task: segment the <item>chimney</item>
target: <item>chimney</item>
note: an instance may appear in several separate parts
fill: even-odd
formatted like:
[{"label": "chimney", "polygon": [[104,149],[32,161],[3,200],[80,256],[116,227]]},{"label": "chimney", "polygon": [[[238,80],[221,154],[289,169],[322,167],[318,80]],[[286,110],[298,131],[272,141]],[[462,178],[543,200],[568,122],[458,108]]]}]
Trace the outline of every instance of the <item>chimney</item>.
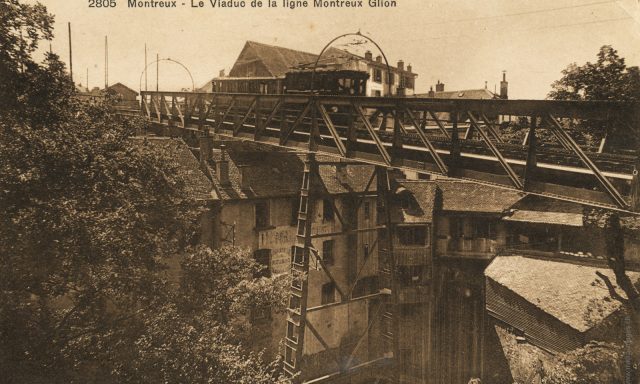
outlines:
[{"label": "chimney", "polygon": [[348,184],[348,178],[347,165],[343,163],[338,163],[340,164],[336,164],[336,175],[337,179],[340,184]]},{"label": "chimney", "polygon": [[382,57],[383,56],[380,55],[376,56],[375,61],[379,63],[383,62],[382,61]]},{"label": "chimney", "polygon": [[200,164],[203,165],[207,163],[211,159],[212,147],[213,142],[208,130],[207,128],[199,138],[199,156]]},{"label": "chimney", "polygon": [[229,171],[229,163],[227,159],[226,145],[222,144],[220,145],[221,157],[216,163],[216,175],[220,183],[224,188],[230,186]]},{"label": "chimney", "polygon": [[372,52],[368,50],[365,53],[365,59],[369,61],[372,61],[373,59]]},{"label": "chimney", "polygon": [[410,63],[407,67],[407,71],[411,73],[412,71],[412,66]]},{"label": "chimney", "polygon": [[503,78],[501,82],[500,83],[500,98],[503,99],[508,99],[508,83],[506,80],[506,71],[503,71]]},{"label": "chimney", "polygon": [[485,83],[484,89],[487,90],[488,88],[488,83],[486,80]]},{"label": "chimney", "polygon": [[400,70],[404,70],[404,62],[401,60],[399,60],[397,64],[397,68]]},{"label": "chimney", "polygon": [[438,80],[436,86],[436,92],[444,92],[444,83],[441,83],[440,80]]},{"label": "chimney", "polygon": [[247,166],[241,166],[239,167],[240,175],[240,187],[242,190],[246,190],[250,189],[249,174],[249,167]]},{"label": "chimney", "polygon": [[221,69],[219,72],[219,77],[225,77],[225,69]]},{"label": "chimney", "polygon": [[431,98],[435,97],[435,91],[434,93],[433,88],[431,85],[428,95],[428,97]]}]

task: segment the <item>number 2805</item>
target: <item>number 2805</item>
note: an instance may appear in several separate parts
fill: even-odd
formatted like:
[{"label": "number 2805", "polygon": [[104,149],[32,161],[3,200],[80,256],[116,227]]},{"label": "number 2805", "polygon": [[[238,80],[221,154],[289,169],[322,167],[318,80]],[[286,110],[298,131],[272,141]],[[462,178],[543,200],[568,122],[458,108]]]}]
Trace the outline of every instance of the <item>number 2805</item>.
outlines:
[{"label": "number 2805", "polygon": [[112,8],[116,7],[116,0],[89,0],[87,5],[91,8]]}]

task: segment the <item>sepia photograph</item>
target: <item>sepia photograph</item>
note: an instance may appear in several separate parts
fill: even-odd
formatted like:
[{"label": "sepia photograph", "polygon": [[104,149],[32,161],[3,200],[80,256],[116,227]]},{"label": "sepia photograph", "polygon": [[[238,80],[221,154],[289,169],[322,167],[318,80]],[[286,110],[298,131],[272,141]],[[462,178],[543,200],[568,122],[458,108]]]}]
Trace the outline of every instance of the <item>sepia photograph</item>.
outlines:
[{"label": "sepia photograph", "polygon": [[640,0],[0,0],[0,384],[200,384],[640,384]]}]

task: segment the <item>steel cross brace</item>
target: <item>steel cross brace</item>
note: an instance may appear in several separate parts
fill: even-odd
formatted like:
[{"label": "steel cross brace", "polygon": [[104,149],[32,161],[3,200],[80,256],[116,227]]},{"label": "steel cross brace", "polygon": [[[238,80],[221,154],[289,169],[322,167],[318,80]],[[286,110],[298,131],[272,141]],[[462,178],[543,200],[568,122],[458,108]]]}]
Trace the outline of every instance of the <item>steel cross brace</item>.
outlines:
[{"label": "steel cross brace", "polygon": [[429,139],[421,126],[412,113],[409,109],[405,107],[405,110],[416,130],[420,139],[427,148],[430,154],[434,160],[438,168],[443,175],[447,175],[448,169],[444,162]]},{"label": "steel cross brace", "polygon": [[570,148],[593,173],[607,193],[619,208],[627,208],[630,206],[627,202],[608,179],[602,173],[594,162],[587,156],[573,139],[560,125],[552,114],[547,114],[547,119],[551,124],[552,131],[560,140],[560,138],[570,146]]},{"label": "steel cross brace", "polygon": [[337,131],[323,103],[316,101],[316,107],[319,111],[322,118],[332,137],[341,156],[346,157],[346,149],[344,145],[341,140],[340,136]]},{"label": "steel cross brace", "polygon": [[363,112],[360,104],[352,102],[352,106],[357,113],[376,145],[380,154],[387,165],[391,165],[391,158],[383,143],[375,132],[371,124],[366,117]]},{"label": "steel cross brace", "polygon": [[486,144],[500,163],[514,185],[518,189],[522,190],[524,186],[516,172],[510,166],[499,150],[480,126],[470,110],[466,113],[468,115],[472,125],[474,126],[481,136]]},{"label": "steel cross brace", "polygon": [[281,145],[285,145],[288,141],[291,134],[296,130],[298,126],[303,120],[309,112],[314,104],[314,100],[309,100],[292,125],[284,132],[282,132],[282,136],[280,142]]},{"label": "steel cross brace", "polygon": [[255,107],[257,102],[257,98],[254,97],[246,112],[243,116],[241,120],[240,120],[234,125],[233,130],[233,136],[237,136],[240,130],[244,125],[244,124],[249,116],[253,111]]},{"label": "steel cross brace", "polygon": [[236,98],[237,97],[233,96],[226,110],[225,110],[216,127],[216,130],[222,129],[221,128],[227,116],[233,108],[236,102]]}]

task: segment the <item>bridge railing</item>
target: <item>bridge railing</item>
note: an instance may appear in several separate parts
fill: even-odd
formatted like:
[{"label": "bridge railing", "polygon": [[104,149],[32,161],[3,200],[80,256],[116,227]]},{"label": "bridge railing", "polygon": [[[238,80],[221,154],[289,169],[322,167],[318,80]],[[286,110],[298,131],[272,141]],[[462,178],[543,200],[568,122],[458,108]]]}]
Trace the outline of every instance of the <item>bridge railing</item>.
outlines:
[{"label": "bridge railing", "polygon": [[[638,179],[638,153],[595,153],[577,143],[570,126],[578,124],[600,124],[617,132],[632,132],[630,136],[640,143],[640,104],[607,101],[493,100],[451,100],[405,97],[356,97],[344,96],[236,94],[176,92],[141,92],[141,112],[153,123],[184,128],[209,129],[222,136],[248,139],[274,145],[317,151],[367,162],[495,184],[524,191],[627,211],[640,211]],[[525,117],[524,140],[521,144],[508,143],[500,123],[506,116]]]}]

